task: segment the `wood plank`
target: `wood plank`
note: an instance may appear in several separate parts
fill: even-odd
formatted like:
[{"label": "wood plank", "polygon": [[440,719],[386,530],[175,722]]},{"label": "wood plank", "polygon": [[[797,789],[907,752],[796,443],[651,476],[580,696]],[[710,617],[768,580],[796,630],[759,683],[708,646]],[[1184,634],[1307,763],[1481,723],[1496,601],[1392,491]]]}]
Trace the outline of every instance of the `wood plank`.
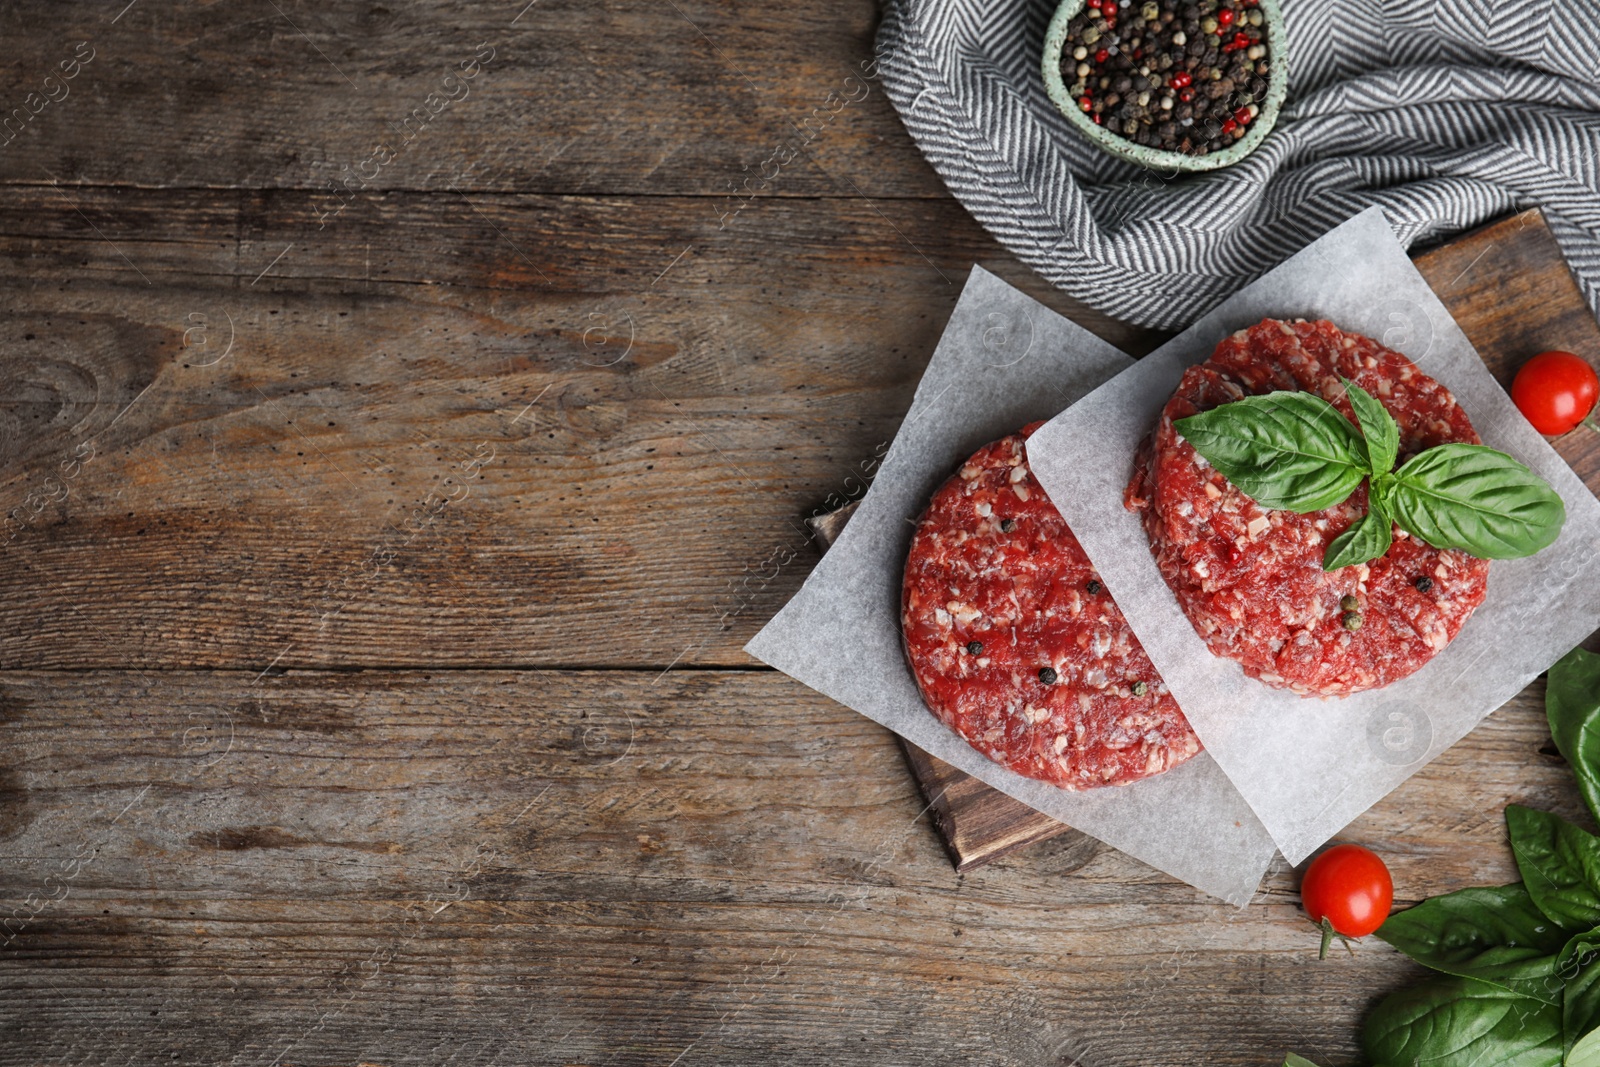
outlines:
[{"label": "wood plank", "polygon": [[901,747],[934,817],[934,822],[957,871],[969,871],[1026,846],[1065,834],[1072,836],[1072,846],[1085,854],[1101,846],[1094,839],[1036,810],[943,761],[901,737]]},{"label": "wood plank", "polygon": [[[962,876],[949,868],[888,732],[770,672],[380,672],[9,672],[0,677],[0,743],[8,753],[0,889],[10,919],[29,897],[65,893],[9,929],[0,956],[0,1064],[102,1062],[152,1048],[186,1061],[317,1063],[402,1061],[430,1048],[465,1062],[663,1063],[685,1050],[715,1062],[1069,1062],[1062,1049],[1101,1067],[1153,1063],[1257,1064],[1292,1047],[1332,1064],[1351,1061],[1366,1004],[1419,972],[1378,941],[1317,965],[1315,933],[1296,908],[1293,871],[1275,867],[1250,910],[1234,910],[1113,851],[1048,842]],[[1569,771],[1551,756],[1537,690],[1511,703],[1355,823],[1347,837],[1383,848],[1403,903],[1450,888],[1515,878],[1498,812],[1511,801],[1587,821]]]},{"label": "wood plank", "polygon": [[[667,5],[559,0],[373,5],[362,0],[276,0],[276,4],[135,5],[113,23],[99,6],[8,4],[0,8],[0,29],[11,48],[13,125],[0,156],[0,180],[211,189],[248,187],[318,189],[328,209],[339,203],[335,182],[363,201],[394,189],[715,196],[703,210],[735,210],[724,198],[734,186],[757,198],[793,196],[944,198],[943,187],[914,146],[870,72],[877,18],[872,0],[828,0],[786,7],[696,0]],[[45,85],[63,61],[77,62],[77,77]]]},{"label": "wood plank", "polygon": [[[327,665],[746,665],[741,646],[796,588],[810,564],[795,502],[834,499],[896,427],[957,293],[921,255],[930,251],[950,279],[999,250],[954,206],[779,200],[719,236],[701,201],[394,196],[384,218],[348,217],[318,236],[305,194],[238,194],[213,202],[172,191],[19,191],[0,212],[0,267],[13,280],[0,341],[1,510],[24,509],[0,560],[0,666],[253,666]],[[702,235],[715,235],[651,288],[651,280]],[[546,264],[553,284],[534,283],[534,264]],[[781,264],[770,255],[775,244],[795,248]],[[91,441],[91,461],[70,462]]]},{"label": "wood plank", "polygon": [[[865,461],[891,437],[955,296],[897,229],[954,275],[996,249],[958,209],[786,200],[687,259],[640,305],[613,302],[650,283],[607,269],[619,249],[644,259],[649,228],[693,238],[698,203],[661,201],[648,212],[620,201],[397,198],[390,224],[341,218],[336,238],[285,250],[260,234],[308,217],[304,196],[243,194],[226,210],[166,191],[61,195],[37,189],[8,208],[1,247],[15,279],[0,348],[4,510],[24,508],[0,562],[11,595],[0,610],[0,665],[116,666],[127,649],[142,663],[262,669],[282,652],[281,665],[428,664],[746,664],[741,645],[800,584],[810,563],[795,513],[839,497]],[[1551,313],[1573,290],[1564,268],[1528,266],[1548,234],[1520,221],[1497,237],[1473,270],[1522,278],[1540,312],[1499,323],[1547,323],[1548,334],[1516,341],[1469,316],[1461,321],[1491,355],[1507,359],[1550,343],[1594,353],[1593,323],[1580,312]],[[482,290],[523,260],[500,232],[537,262],[559,263],[556,289]],[[801,239],[808,287],[774,292],[771,246]],[[589,329],[633,316],[635,348],[614,365]],[[497,451],[463,502],[432,513],[460,484],[480,446]],[[552,224],[550,246],[533,246],[525,226],[531,210]],[[238,351],[217,364],[222,326],[231,318]],[[709,492],[736,522],[708,523],[703,502]],[[592,243],[595,230],[631,235],[608,252]],[[559,579],[561,596],[529,602],[530,588]],[[374,242],[383,257],[368,284],[365,257]],[[455,607],[424,611],[448,588]],[[93,440],[94,459],[74,465],[74,453]],[[1468,264],[1440,261],[1447,282]],[[1124,329],[1114,342],[1151,339]]]}]

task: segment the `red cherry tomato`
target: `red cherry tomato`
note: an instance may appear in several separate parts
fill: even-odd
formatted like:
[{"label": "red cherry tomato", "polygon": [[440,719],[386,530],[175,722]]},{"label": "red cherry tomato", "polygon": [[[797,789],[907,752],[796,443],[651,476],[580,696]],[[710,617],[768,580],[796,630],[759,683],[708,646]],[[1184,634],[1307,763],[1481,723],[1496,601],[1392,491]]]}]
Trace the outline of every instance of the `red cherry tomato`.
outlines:
[{"label": "red cherry tomato", "polygon": [[1354,844],[1339,844],[1317,856],[1306,870],[1301,889],[1303,907],[1313,921],[1319,923],[1326,918],[1337,933],[1351,937],[1365,936],[1377,930],[1388,915],[1393,899],[1393,883],[1389,872],[1382,859],[1368,849]]},{"label": "red cherry tomato", "polygon": [[1600,394],[1600,379],[1586,360],[1569,352],[1547,351],[1534,356],[1518,372],[1512,384],[1511,395],[1517,407],[1539,433],[1549,436],[1563,435],[1578,426],[1593,409]]}]

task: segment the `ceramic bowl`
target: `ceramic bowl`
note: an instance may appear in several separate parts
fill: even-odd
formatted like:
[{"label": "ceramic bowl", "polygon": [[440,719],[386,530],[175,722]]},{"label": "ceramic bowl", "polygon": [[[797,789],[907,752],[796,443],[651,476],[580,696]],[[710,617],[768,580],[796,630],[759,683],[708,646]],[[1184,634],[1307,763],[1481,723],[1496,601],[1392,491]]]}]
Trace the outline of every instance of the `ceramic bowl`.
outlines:
[{"label": "ceramic bowl", "polygon": [[1084,8],[1086,0],[1063,0],[1048,26],[1043,52],[1042,69],[1047,93],[1056,106],[1082,134],[1111,155],[1157,170],[1188,172],[1218,169],[1242,160],[1259,145],[1274,125],[1287,92],[1287,46],[1279,0],[1257,0],[1262,13],[1271,68],[1266,97],[1246,136],[1226,149],[1202,157],[1140,145],[1094,123],[1070,96],[1061,73],[1061,57],[1070,21]]}]

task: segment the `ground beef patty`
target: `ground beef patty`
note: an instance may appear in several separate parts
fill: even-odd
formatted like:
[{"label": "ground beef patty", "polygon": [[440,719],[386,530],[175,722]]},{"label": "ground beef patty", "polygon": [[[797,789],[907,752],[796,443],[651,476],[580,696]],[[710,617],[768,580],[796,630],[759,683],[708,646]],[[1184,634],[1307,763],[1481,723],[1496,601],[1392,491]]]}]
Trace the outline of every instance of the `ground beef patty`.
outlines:
[{"label": "ground beef patty", "polygon": [[1122,784],[1165,771],[1196,754],[1201,746],[1077,541],[1030,472],[1024,456],[1024,440],[1039,423],[978,450],[937,492],[917,526],[904,575],[902,621],[908,658],[928,708],[981,753],[1023,775],[1073,790]]},{"label": "ground beef patty", "polygon": [[[1196,630],[1215,654],[1238,661],[1246,673],[1268,684],[1306,695],[1345,695],[1386,685],[1418,670],[1449,643],[1484,597],[1489,564],[1458,551],[1433,549],[1395,527],[1393,545],[1385,557],[1328,573],[1320,567],[1327,545],[1367,511],[1365,485],[1341,505],[1308,515],[1262,509],[1210,467],[1174,429],[1174,421],[1249,395],[1289,389],[1316,393],[1354,420],[1339,374],[1359,385],[1379,400],[1399,424],[1401,463],[1422,449],[1450,442],[1479,443],[1479,438],[1451,393],[1403,356],[1364,336],[1344,333],[1328,322],[1265,320],[1222,341],[1207,362],[1189,368],[1137,458],[1124,503],[1140,514],[1159,568]],[[1341,599],[1355,596],[1362,625],[1355,632],[1344,626]]]}]

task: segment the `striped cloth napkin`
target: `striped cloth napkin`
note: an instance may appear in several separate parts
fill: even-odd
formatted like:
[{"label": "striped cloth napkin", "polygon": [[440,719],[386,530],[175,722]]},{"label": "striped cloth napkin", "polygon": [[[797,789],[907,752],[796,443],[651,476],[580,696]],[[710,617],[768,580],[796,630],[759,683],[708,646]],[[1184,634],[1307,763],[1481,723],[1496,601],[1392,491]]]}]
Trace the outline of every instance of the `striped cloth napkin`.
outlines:
[{"label": "striped cloth napkin", "polygon": [[1056,0],[887,0],[877,46],[883,86],[918,145],[956,197],[1000,242],[1056,286],[1117,318],[1152,327],[1181,328],[1237,289],[1335,225],[1371,205],[1381,205],[1404,244],[1441,238],[1517,210],[1541,207],[1591,307],[1600,311],[1600,0],[1284,0],[1291,80],[1288,101],[1272,133],[1248,159],[1221,171],[1170,177],[1113,159],[1076,133],[1045,95],[1040,69],[1043,37]]}]

